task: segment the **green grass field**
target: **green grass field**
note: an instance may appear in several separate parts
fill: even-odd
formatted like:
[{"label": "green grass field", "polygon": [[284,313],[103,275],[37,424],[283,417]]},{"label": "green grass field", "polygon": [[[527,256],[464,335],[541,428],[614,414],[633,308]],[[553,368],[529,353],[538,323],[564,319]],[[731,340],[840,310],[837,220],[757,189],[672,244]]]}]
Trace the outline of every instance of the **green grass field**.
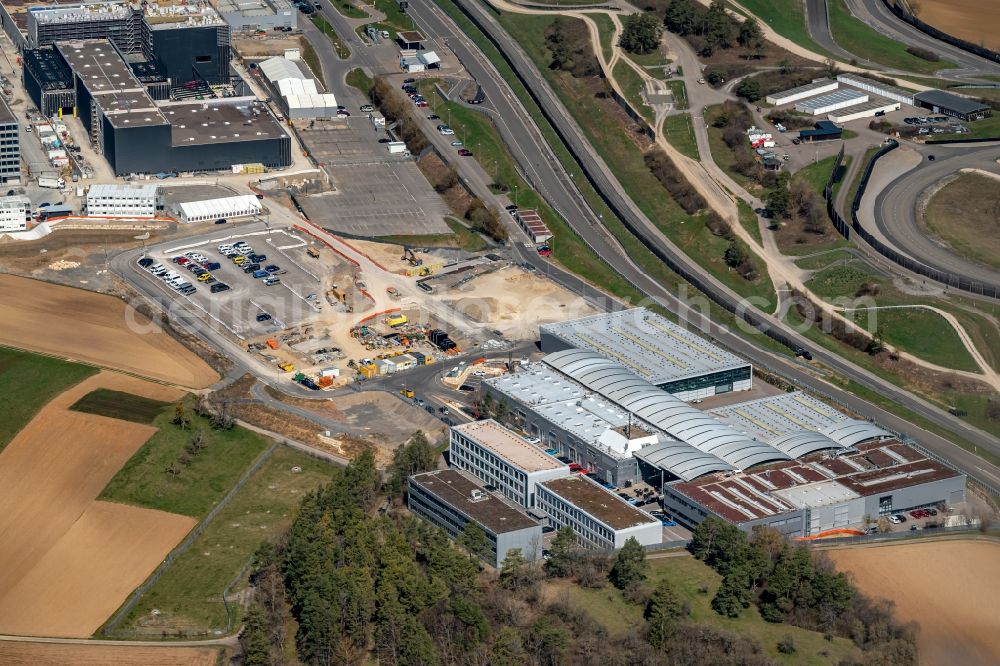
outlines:
[{"label": "green grass field", "polygon": [[323,74],[321,64],[318,55],[312,45],[306,40],[302,38],[300,47],[302,59],[317,78],[322,78]]},{"label": "green grass field", "polygon": [[689,102],[685,82],[682,80],[669,80],[667,83],[675,98],[676,108],[681,110],[689,108]]},{"label": "green grass field", "polygon": [[362,69],[358,68],[354,68],[348,72],[345,78],[346,83],[362,92],[366,96],[368,96],[373,84],[372,79],[368,77]]},{"label": "green grass field", "polygon": [[699,152],[690,114],[684,113],[667,116],[664,120],[662,128],[663,134],[669,142],[683,154],[695,160],[699,160]]},{"label": "green grass field", "polygon": [[317,28],[326,35],[333,45],[335,51],[340,59],[347,59],[351,57],[351,52],[349,47],[345,41],[339,36],[333,27],[322,16],[314,15],[310,19]]},{"label": "green grass field", "polygon": [[992,116],[978,121],[963,123],[971,132],[963,134],[945,134],[935,135],[935,140],[949,139],[976,138],[993,138],[1000,137],[1000,113],[996,113]]},{"label": "green grass field", "polygon": [[614,24],[609,15],[596,13],[589,16],[597,25],[603,53],[606,61],[610,59],[613,55],[613,46]]},{"label": "green grass field", "polygon": [[652,108],[647,105],[641,95],[644,85],[643,80],[637,72],[628,64],[621,60],[614,66],[613,73],[621,88],[624,95],[634,109],[651,125],[654,120],[654,114]]},{"label": "green grass field", "polygon": [[[691,607],[690,619],[756,638],[768,658],[782,664],[806,665],[835,664],[848,657],[859,658],[860,652],[850,640],[838,637],[830,641],[825,640],[822,633],[810,631],[786,624],[773,624],[765,622],[754,607],[745,610],[741,617],[733,619],[720,616],[711,609],[711,600],[721,582],[720,576],[703,563],[686,555],[649,560],[649,577],[645,584],[652,588],[661,580],[667,579],[672,582],[680,597]],[[592,589],[569,583],[548,583],[556,595],[566,594],[572,606],[586,610],[593,619],[606,628],[611,636],[620,637],[643,623],[643,607],[625,602],[621,592],[609,585],[601,589]],[[776,645],[786,635],[792,635],[797,652],[791,655],[780,654]]]},{"label": "green grass field", "polygon": [[[926,309],[877,310],[874,319],[869,321],[868,312],[854,314],[854,320],[871,333],[879,329],[887,342],[926,360],[939,365],[960,370],[977,371],[977,366],[961,342],[956,331],[939,315]],[[912,304],[916,299],[896,292],[889,281],[878,274],[867,270],[867,266],[858,261],[847,264],[835,264],[817,272],[806,284],[814,293],[829,301],[844,298],[851,298],[864,283],[879,284],[880,292],[874,299],[877,306]]]},{"label": "green grass field", "polygon": [[47,402],[60,393],[98,372],[97,368],[54,358],[8,348],[0,347],[0,390],[6,398],[0,402],[0,451],[4,448]]},{"label": "green grass field", "polygon": [[863,61],[867,60],[890,67],[919,74],[931,74],[939,70],[956,67],[953,63],[942,60],[938,61],[929,61],[906,52],[906,45],[891,39],[854,17],[847,8],[843,0],[830,0],[828,4],[831,33],[836,43],[845,50]]},{"label": "green grass field", "polygon": [[358,19],[367,18],[368,14],[347,0],[331,0],[331,2],[338,12],[347,18]]},{"label": "green grass field", "polygon": [[739,0],[741,4],[780,35],[809,50],[824,55],[830,54],[811,38],[806,27],[804,7],[802,2],[789,2],[785,0]]},{"label": "green grass field", "polygon": [[740,223],[746,230],[758,243],[762,243],[762,236],[758,219],[756,214],[748,203],[741,199],[737,199],[738,214]]},{"label": "green grass field", "polygon": [[817,192],[822,195],[836,160],[836,156],[830,156],[800,169],[794,174],[794,178],[804,180]]},{"label": "green grass field", "polygon": [[380,24],[387,25],[393,34],[393,39],[396,32],[417,29],[412,19],[399,8],[399,4],[397,0],[375,0],[374,5],[376,9],[384,13],[386,17]]},{"label": "green grass field", "polygon": [[108,389],[98,389],[87,394],[70,406],[72,410],[150,425],[155,419],[170,404],[140,396]]},{"label": "green grass field", "polygon": [[661,46],[646,54],[636,54],[625,51],[623,51],[624,56],[628,58],[640,66],[648,70],[651,75],[661,77],[664,73],[663,68],[670,62]]},{"label": "green grass field", "polygon": [[839,262],[849,262],[855,259],[853,254],[845,250],[835,250],[831,251],[821,251],[814,256],[803,258],[795,261],[796,266],[803,269],[810,270],[820,270]]},{"label": "green grass field", "polygon": [[[220,595],[245,567],[260,543],[276,536],[290,526],[303,495],[329,480],[331,465],[290,448],[281,447],[274,453],[197,538],[189,549],[181,555],[139,601],[122,625],[126,629],[159,633],[165,629],[174,630],[205,631],[226,627],[227,614]],[[245,578],[231,588],[232,595],[246,586]],[[155,608],[161,613],[154,621],[149,612]],[[144,627],[151,619],[156,628]],[[235,617],[234,626],[238,626],[239,617]],[[292,467],[302,470],[294,473]]]},{"label": "green grass field", "polygon": [[[245,470],[268,445],[259,435],[238,427],[225,431],[212,430],[208,420],[193,414],[191,426],[184,430],[170,422],[174,417],[174,407],[168,407],[152,423],[160,430],[149,439],[111,480],[98,499],[150,508],[200,518],[225,495]],[[209,444],[186,465],[179,462],[192,435],[200,429],[207,434]],[[172,465],[180,472],[175,475],[166,472]]]},{"label": "green grass field", "polygon": [[750,193],[757,193],[763,190],[761,185],[754,180],[736,171],[734,165],[736,160],[733,151],[725,142],[723,138],[724,129],[712,125],[722,112],[721,105],[705,106],[704,115],[712,157],[716,164],[736,182]]},{"label": "green grass field", "polygon": [[478,252],[488,248],[489,244],[481,235],[465,226],[456,219],[449,217],[444,220],[452,230],[452,234],[437,234],[404,236],[400,235],[379,237],[379,240],[389,243],[415,247],[425,246],[434,247],[457,247],[468,252]]}]

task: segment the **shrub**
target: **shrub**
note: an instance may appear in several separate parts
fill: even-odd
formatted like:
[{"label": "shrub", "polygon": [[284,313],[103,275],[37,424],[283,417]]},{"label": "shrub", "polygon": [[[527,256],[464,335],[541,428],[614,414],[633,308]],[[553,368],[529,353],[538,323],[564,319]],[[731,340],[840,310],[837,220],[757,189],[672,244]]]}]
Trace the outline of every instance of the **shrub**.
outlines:
[{"label": "shrub", "polygon": [[914,46],[907,46],[906,52],[917,57],[928,61],[935,62],[940,60],[938,54],[930,50]]},{"label": "shrub", "polygon": [[558,17],[544,33],[546,44],[552,54],[551,68],[569,72],[576,78],[596,76],[600,73],[600,65],[592,50],[587,27],[582,21]]}]

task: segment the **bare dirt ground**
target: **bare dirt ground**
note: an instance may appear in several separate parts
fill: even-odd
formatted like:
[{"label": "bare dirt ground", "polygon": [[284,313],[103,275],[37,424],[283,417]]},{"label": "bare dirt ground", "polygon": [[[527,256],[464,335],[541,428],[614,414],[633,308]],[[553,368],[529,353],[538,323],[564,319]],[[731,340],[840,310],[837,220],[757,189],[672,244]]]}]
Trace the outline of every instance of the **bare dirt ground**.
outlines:
[{"label": "bare dirt ground", "polygon": [[0,343],[82,361],[116,369],[191,388],[203,388],[217,381],[218,375],[211,367],[126,303],[113,297],[9,275],[0,275],[0,319],[5,323],[0,329]]},{"label": "bare dirt ground", "polygon": [[153,427],[67,410],[79,398],[97,388],[108,388],[162,400],[176,400],[182,393],[176,389],[116,373],[102,372],[61,394],[44,407],[0,454],[0,536],[0,633],[78,637],[90,636],[196,522],[192,519],[148,510],[96,502],[96,497],[125,462],[155,431]]},{"label": "bare dirt ground", "polygon": [[962,172],[931,196],[922,215],[918,215],[918,222],[941,244],[951,248],[954,252],[1000,271],[1000,183],[992,177],[978,172]]},{"label": "bare dirt ground", "polygon": [[918,643],[922,665],[961,664],[965,666],[984,666],[1000,663],[1000,618],[995,609],[996,598],[1000,598],[1000,578],[996,566],[1000,552],[1000,543],[983,540],[936,540],[926,542],[854,548],[827,551],[839,568],[849,572],[862,590],[870,595],[894,600],[899,619],[920,623]]},{"label": "bare dirt ground", "polygon": [[111,663],[117,666],[215,666],[217,651],[213,648],[159,647],[88,645],[71,645],[22,642],[0,642],[0,662],[8,666],[64,666],[68,664],[75,666],[106,666]]},{"label": "bare dirt ground", "polygon": [[1000,50],[1000,4],[978,0],[931,0],[920,3],[919,19],[951,35],[994,50]]},{"label": "bare dirt ground", "polygon": [[480,276],[457,288],[443,293],[442,298],[451,306],[462,312],[471,319],[502,331],[508,339],[534,339],[539,324],[587,316],[595,313],[594,309],[582,299],[543,277],[529,273],[518,267],[509,266],[498,271]]}]

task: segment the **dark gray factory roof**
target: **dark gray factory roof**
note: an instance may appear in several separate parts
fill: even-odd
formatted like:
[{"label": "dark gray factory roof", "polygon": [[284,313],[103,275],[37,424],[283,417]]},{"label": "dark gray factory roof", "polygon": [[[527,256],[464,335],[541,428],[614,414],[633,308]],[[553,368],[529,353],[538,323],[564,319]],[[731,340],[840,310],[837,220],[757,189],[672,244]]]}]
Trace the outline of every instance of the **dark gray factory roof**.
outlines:
[{"label": "dark gray factory roof", "polygon": [[172,125],[172,143],[176,146],[272,139],[284,136],[284,132],[259,101],[248,98],[242,98],[236,101],[230,99],[217,103],[200,102],[166,103],[159,108]]},{"label": "dark gray factory roof", "polygon": [[488,493],[468,476],[457,470],[445,469],[418,474],[410,477],[409,481],[419,486],[476,522],[495,535],[535,527],[540,527],[539,523],[498,496]]},{"label": "dark gray factory roof", "polygon": [[913,96],[916,100],[940,107],[949,109],[962,114],[970,114],[989,109],[989,105],[985,104],[981,102],[949,93],[939,90],[930,90],[917,93]]}]

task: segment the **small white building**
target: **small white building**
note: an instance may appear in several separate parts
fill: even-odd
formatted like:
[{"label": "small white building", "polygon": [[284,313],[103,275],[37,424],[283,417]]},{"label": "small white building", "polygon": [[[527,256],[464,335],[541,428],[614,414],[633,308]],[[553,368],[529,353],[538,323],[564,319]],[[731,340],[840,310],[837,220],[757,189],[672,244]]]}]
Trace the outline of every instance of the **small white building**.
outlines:
[{"label": "small white building", "polygon": [[190,223],[225,219],[229,220],[258,215],[263,211],[259,200],[253,195],[236,196],[202,201],[179,203],[174,208],[178,220],[183,223]]},{"label": "small white building", "polygon": [[848,74],[844,73],[837,76],[837,80],[842,83],[867,92],[895,101],[915,107],[914,92],[888,84],[870,79],[854,74]]},{"label": "small white building", "polygon": [[621,548],[630,537],[634,537],[642,545],[662,544],[663,532],[661,521],[631,505],[616,495],[583,476],[576,475],[564,478],[541,482],[536,485],[536,510],[545,514],[553,527],[560,528],[568,526],[572,528],[579,544],[586,548],[605,550]]},{"label": "small white building", "polygon": [[337,100],[333,94],[320,92],[316,80],[306,74],[295,61],[286,57],[275,56],[260,62],[259,68],[290,119],[296,119],[322,117],[333,118],[338,113]]},{"label": "small white building", "polygon": [[525,508],[533,508],[535,504],[535,487],[537,482],[570,476],[569,467],[493,420],[483,420],[455,426],[450,429],[449,460],[451,466],[464,470],[487,484],[496,488],[498,492]]},{"label": "small white building", "polygon": [[32,202],[28,197],[20,195],[0,197],[0,232],[26,231],[31,219]]},{"label": "small white building", "polygon": [[156,216],[158,197],[158,187],[152,184],[136,185],[104,184],[96,184],[89,187],[86,198],[86,215],[91,216],[124,217],[133,218],[152,218]]}]

